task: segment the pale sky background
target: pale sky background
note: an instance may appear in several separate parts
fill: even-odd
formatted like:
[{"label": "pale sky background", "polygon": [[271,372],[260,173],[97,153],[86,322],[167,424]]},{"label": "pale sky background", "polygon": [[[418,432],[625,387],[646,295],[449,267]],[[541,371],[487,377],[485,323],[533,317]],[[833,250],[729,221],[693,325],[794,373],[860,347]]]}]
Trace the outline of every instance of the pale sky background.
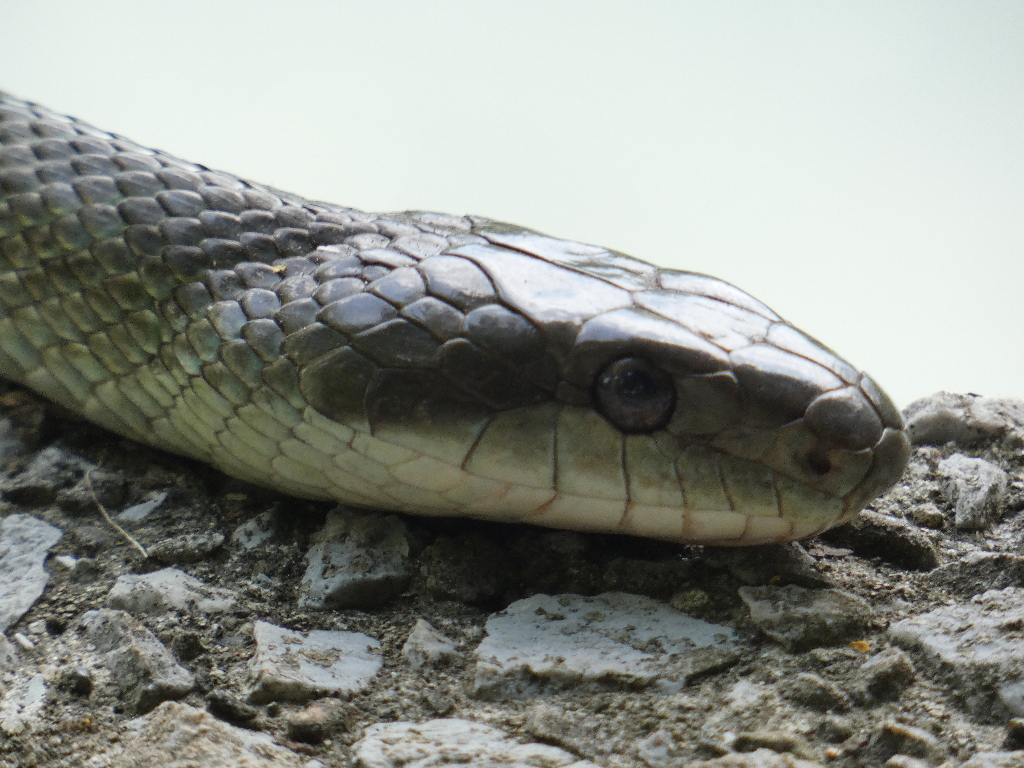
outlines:
[{"label": "pale sky background", "polygon": [[1010,0],[831,2],[827,0],[604,2],[450,0],[446,2],[289,2],[177,0],[173,3],[0,0],[0,88],[197,162],[310,197],[371,210],[423,209],[491,216],[555,235],[616,248],[657,264],[712,274],[735,283],[875,377],[901,406],[940,389],[1024,397],[1024,2]]}]

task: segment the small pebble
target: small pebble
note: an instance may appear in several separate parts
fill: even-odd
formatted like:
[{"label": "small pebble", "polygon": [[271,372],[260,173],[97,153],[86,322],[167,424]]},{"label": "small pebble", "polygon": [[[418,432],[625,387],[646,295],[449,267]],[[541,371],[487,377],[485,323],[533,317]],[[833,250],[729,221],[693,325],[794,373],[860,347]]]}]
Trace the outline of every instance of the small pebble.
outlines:
[{"label": "small pebble", "polygon": [[218,689],[210,692],[206,698],[207,710],[219,719],[232,724],[242,726],[249,726],[256,720],[260,713],[259,708],[244,702],[226,691]]},{"label": "small pebble", "polygon": [[325,698],[311,703],[301,710],[291,714],[286,719],[286,728],[289,738],[299,741],[314,744],[322,742],[333,735],[350,729],[355,717],[350,707],[337,699]]},{"label": "small pebble", "polygon": [[437,630],[428,622],[421,618],[416,623],[402,648],[402,654],[414,668],[443,663],[459,655],[452,641]]},{"label": "small pebble", "polygon": [[61,687],[73,695],[81,697],[88,697],[93,690],[94,680],[92,672],[87,668],[82,666],[78,666],[66,671],[63,675],[60,683]]},{"label": "small pebble", "polygon": [[148,551],[150,559],[163,564],[183,564],[199,562],[207,558],[214,552],[224,545],[225,539],[224,535],[218,532],[191,534],[172,537],[159,542],[149,547]]}]

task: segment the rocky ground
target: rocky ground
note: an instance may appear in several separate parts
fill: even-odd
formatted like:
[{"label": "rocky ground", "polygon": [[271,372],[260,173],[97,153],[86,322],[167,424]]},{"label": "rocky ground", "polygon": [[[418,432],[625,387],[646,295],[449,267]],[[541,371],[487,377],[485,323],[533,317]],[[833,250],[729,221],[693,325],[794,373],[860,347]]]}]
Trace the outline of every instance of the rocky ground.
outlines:
[{"label": "rocky ground", "polygon": [[618,768],[812,766],[1024,766],[1024,402],[945,394],[914,403],[907,411],[917,449],[904,481],[854,524],[798,544],[728,550],[456,520],[433,520],[363,512],[289,499],[227,478],[208,468],[130,443],[61,415],[14,389],[3,396],[0,451],[0,765],[61,767],[308,766],[606,766]]}]

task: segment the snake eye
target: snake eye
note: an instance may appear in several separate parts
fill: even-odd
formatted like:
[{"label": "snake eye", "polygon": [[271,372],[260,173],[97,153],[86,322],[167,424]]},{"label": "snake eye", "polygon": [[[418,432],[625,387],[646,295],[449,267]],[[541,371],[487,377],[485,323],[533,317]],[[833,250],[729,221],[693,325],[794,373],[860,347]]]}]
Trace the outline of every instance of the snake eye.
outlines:
[{"label": "snake eye", "polygon": [[675,388],[670,375],[641,358],[628,357],[614,361],[604,368],[593,384],[593,395],[597,409],[609,422],[625,433],[650,433],[665,426],[674,411],[676,397]]}]

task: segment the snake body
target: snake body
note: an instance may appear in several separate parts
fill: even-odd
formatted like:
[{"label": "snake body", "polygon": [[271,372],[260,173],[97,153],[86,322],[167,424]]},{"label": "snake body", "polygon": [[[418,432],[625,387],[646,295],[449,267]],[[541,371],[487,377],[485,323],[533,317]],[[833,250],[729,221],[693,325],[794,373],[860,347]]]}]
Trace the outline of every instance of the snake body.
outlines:
[{"label": "snake body", "polygon": [[662,269],[611,250],[555,238],[478,217],[416,212],[377,214],[307,200],[164,154],[34,104],[0,93],[0,374],[123,436],[210,463],[232,475],[302,497],[426,515],[458,515],[582,530],[626,533],[683,542],[746,544],[802,538],[848,519],[900,477],[910,446],[898,411],[872,380],[741,290],[706,275]]}]

